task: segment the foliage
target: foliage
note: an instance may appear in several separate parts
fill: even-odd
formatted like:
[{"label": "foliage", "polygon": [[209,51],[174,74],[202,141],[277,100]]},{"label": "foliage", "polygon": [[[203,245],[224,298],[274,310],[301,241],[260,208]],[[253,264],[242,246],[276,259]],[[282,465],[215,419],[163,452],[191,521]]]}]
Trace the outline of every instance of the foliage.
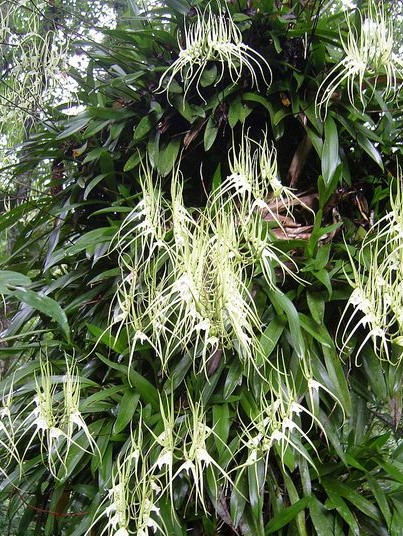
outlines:
[{"label": "foliage", "polygon": [[[0,495],[7,500],[9,518],[24,510],[16,534],[32,526],[37,534],[95,535],[200,534],[285,535],[332,534],[399,535],[402,527],[401,360],[401,236],[402,192],[398,170],[402,122],[396,103],[401,94],[393,86],[394,100],[385,102],[392,89],[384,65],[371,65],[356,77],[336,73],[367,14],[378,22],[373,1],[359,11],[326,10],[322,2],[198,3],[192,6],[185,0],[167,0],[145,12],[133,4],[115,29],[104,30],[105,40],[92,48],[87,73],[71,70],[84,111],[71,119],[56,107],[51,122],[45,122],[21,145],[15,176],[48,164],[48,175],[35,202],[22,202],[2,215],[0,231],[17,227],[18,237],[0,270],[0,289],[9,317],[0,354],[8,369],[0,384]],[[199,32],[218,30],[212,43]]]}]

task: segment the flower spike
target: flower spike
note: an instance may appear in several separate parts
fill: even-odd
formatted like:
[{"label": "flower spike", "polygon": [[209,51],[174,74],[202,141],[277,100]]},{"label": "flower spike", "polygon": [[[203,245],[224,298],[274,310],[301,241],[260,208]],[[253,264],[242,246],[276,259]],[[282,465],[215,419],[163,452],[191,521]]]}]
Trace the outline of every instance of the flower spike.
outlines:
[{"label": "flower spike", "polygon": [[383,98],[388,99],[394,96],[397,91],[397,80],[401,75],[403,63],[393,51],[394,45],[394,31],[392,21],[387,19],[383,6],[373,0],[369,0],[366,17],[360,11],[360,29],[356,28],[346,14],[347,32],[347,38],[340,37],[345,57],[333,67],[320,86],[316,98],[316,109],[318,114],[322,119],[326,118],[328,106],[335,92],[345,82],[347,86],[348,98],[352,106],[356,108],[355,85],[358,84],[358,98],[364,110],[366,105],[364,97],[365,93],[364,77],[368,75],[374,79],[372,93],[376,90],[378,79],[382,74],[387,81],[382,93]]},{"label": "flower spike", "polygon": [[[224,76],[224,68],[227,67],[232,83],[236,84],[240,79],[243,69],[247,70],[251,76],[253,86],[258,86],[256,70],[259,71],[268,86],[271,84],[271,69],[266,59],[250,47],[242,42],[242,36],[241,32],[232,19],[229,14],[224,13],[219,6],[218,14],[214,14],[209,4],[204,11],[196,10],[196,21],[185,28],[184,43],[183,48],[178,38],[180,50],[178,58],[173,63],[161,76],[157,90],[161,92],[168,91],[176,76],[180,73],[184,86],[184,100],[191,85],[195,82],[198,94],[204,100],[199,91],[199,84],[204,71],[210,61],[221,63],[221,70],[216,86]],[[266,81],[263,64],[270,74],[270,81]]]}]

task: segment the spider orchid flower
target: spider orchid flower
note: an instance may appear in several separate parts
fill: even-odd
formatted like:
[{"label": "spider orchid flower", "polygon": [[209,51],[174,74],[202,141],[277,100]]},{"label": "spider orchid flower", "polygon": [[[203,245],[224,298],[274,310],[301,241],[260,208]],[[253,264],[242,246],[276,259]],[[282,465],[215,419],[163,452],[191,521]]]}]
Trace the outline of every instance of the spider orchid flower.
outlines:
[{"label": "spider orchid flower", "polygon": [[136,536],[149,536],[151,530],[153,534],[158,530],[160,533],[165,534],[164,528],[154,519],[159,517],[159,509],[156,505],[155,500],[155,494],[161,491],[160,487],[153,477],[143,478],[136,492],[136,499],[135,503],[137,507],[135,516],[137,524]]},{"label": "spider orchid flower", "polygon": [[[241,142],[237,149],[233,148],[230,154],[229,163],[230,174],[223,183],[220,190],[212,194],[211,205],[216,208],[216,213],[222,213],[229,204],[237,216],[236,226],[240,229],[239,233],[247,246],[250,259],[248,264],[252,266],[259,262],[266,280],[270,287],[276,288],[276,280],[274,268],[277,264],[285,277],[286,273],[302,283],[297,274],[298,270],[296,263],[290,258],[273,245],[267,230],[262,237],[262,213],[268,212],[280,228],[282,227],[278,212],[281,207],[285,206],[288,213],[291,214],[290,206],[293,200],[297,198],[290,189],[282,185],[278,178],[276,152],[274,148],[269,148],[267,134],[263,132],[263,143],[257,143],[245,134],[242,135]],[[269,204],[272,199],[276,199],[276,212],[270,208]],[[240,237],[237,241],[239,251]]]},{"label": "spider orchid flower", "polygon": [[[371,228],[358,251],[358,262],[360,269],[358,271],[350,255],[350,261],[353,271],[354,280],[347,279],[354,290],[351,295],[341,319],[340,324],[343,320],[350,305],[356,309],[347,322],[342,337],[344,349],[360,325],[368,330],[367,334],[357,352],[357,358],[368,339],[373,339],[374,353],[381,359],[390,360],[389,351],[389,342],[402,346],[403,340],[403,208],[403,192],[400,175],[398,168],[397,189],[395,196],[391,191],[391,204],[392,210]],[[362,317],[359,322],[350,330],[352,322],[356,315],[361,313]],[[402,356],[397,360],[400,362]]]},{"label": "spider orchid flower", "polygon": [[172,252],[173,269],[169,275],[158,282],[151,291],[147,315],[150,319],[153,344],[160,356],[164,370],[172,354],[179,349],[190,352],[194,360],[201,356],[201,367],[207,376],[208,361],[218,348],[231,347],[236,349],[241,358],[253,364],[253,350],[256,346],[257,340],[255,330],[259,323],[247,285],[242,257],[239,253],[239,248],[234,217],[229,210],[217,211],[212,214],[207,208],[207,214],[181,234],[180,246],[174,248]]},{"label": "spider orchid flower", "polygon": [[228,474],[213,458],[209,453],[207,448],[206,441],[214,431],[206,425],[204,410],[201,403],[193,403],[189,396],[190,414],[186,416],[186,423],[187,435],[185,438],[183,448],[183,457],[184,461],[180,466],[174,476],[174,478],[184,471],[188,474],[192,481],[196,502],[202,506],[204,512],[207,513],[207,510],[204,498],[205,487],[204,482],[204,477],[207,467],[212,466],[217,470],[224,479],[225,482],[234,485]]},{"label": "spider orchid flower", "polygon": [[151,473],[153,473],[157,470],[161,471],[162,468],[165,468],[166,474],[166,488],[169,488],[170,496],[172,503],[174,499],[173,490],[173,467],[176,447],[177,445],[177,437],[178,431],[175,431],[176,421],[177,421],[175,413],[173,396],[172,394],[169,400],[167,395],[165,404],[161,397],[159,401],[160,405],[160,413],[163,426],[163,431],[157,436],[150,430],[155,442],[156,446],[161,447],[157,458],[151,469]]},{"label": "spider orchid flower", "polygon": [[325,120],[328,107],[333,95],[342,84],[346,82],[348,98],[352,106],[356,107],[357,100],[355,96],[357,83],[358,91],[358,98],[364,110],[366,106],[364,77],[368,76],[374,79],[372,93],[376,90],[379,77],[383,75],[387,81],[381,95],[387,100],[397,92],[397,79],[402,71],[403,64],[393,51],[394,45],[394,32],[392,20],[388,20],[381,2],[376,4],[374,0],[369,0],[366,17],[360,11],[360,27],[359,31],[354,25],[346,14],[347,30],[347,37],[343,38],[340,34],[344,56],[342,60],[336,64],[323,81],[318,90],[316,98],[316,109],[319,116]]},{"label": "spider orchid flower", "polygon": [[104,518],[107,518],[106,524],[100,535],[115,536],[127,536],[132,533],[128,527],[134,515],[133,504],[133,490],[131,485],[131,481],[136,479],[142,455],[142,439],[141,422],[140,420],[137,436],[131,434],[127,451],[119,454],[112,471],[111,484],[95,515],[93,522],[84,536],[91,536],[93,527]]},{"label": "spider orchid flower", "polygon": [[71,444],[78,445],[73,439],[73,434],[75,429],[81,430],[84,434],[87,440],[92,453],[97,452],[100,458],[101,456],[100,451],[87,426],[79,408],[80,400],[81,382],[76,363],[69,364],[66,359],[67,372],[64,378],[63,389],[63,399],[64,409],[63,414],[60,420],[60,425],[66,435],[67,443],[67,451],[65,456],[67,456]]},{"label": "spider orchid flower", "polygon": [[278,368],[275,372],[276,376],[272,375],[270,383],[271,387],[270,400],[264,394],[260,396],[257,413],[251,417],[251,422],[249,426],[244,426],[244,444],[247,450],[247,458],[243,467],[254,465],[260,460],[264,460],[266,473],[268,468],[269,454],[274,445],[278,445],[281,461],[284,465],[285,452],[288,447],[298,452],[311,465],[315,468],[311,455],[303,444],[302,439],[317,456],[318,454],[316,448],[308,436],[309,430],[302,429],[301,420],[301,415],[305,415],[311,422],[311,427],[315,424],[320,427],[326,438],[326,433],[317,417],[305,407],[299,403],[295,387],[289,375]]},{"label": "spider orchid flower", "polygon": [[154,345],[146,332],[147,328],[144,318],[144,311],[142,311],[141,306],[144,301],[140,288],[140,284],[138,280],[138,270],[136,260],[132,259],[134,265],[130,267],[128,259],[125,263],[125,267],[121,267],[121,279],[118,284],[110,310],[110,323],[106,331],[112,331],[112,327],[118,325],[118,327],[114,335],[117,340],[124,328],[126,332],[129,348],[129,367],[131,367],[137,343],[143,344],[146,342],[152,346]]},{"label": "spider orchid flower", "polygon": [[52,380],[52,367],[49,361],[40,361],[40,377],[35,378],[35,388],[36,394],[33,400],[34,408],[19,426],[17,432],[24,431],[17,441],[21,441],[32,430],[30,439],[20,460],[23,460],[27,452],[37,438],[40,442],[42,458],[46,455],[46,462],[50,472],[57,479],[63,478],[63,473],[67,470],[65,462],[72,444],[85,452],[89,452],[72,437],[76,429],[81,430],[87,439],[92,453],[99,450],[79,410],[80,394],[80,384],[75,363],[70,366],[66,360],[67,372],[64,378],[63,389],[63,398]]},{"label": "spider orchid flower", "polygon": [[[377,241],[371,243],[369,251],[369,266],[367,267],[364,258],[365,241],[359,253],[359,260],[360,270],[356,267],[348,249],[351,266],[353,270],[354,281],[347,276],[349,283],[354,289],[348,301],[340,320],[337,332],[342,324],[350,306],[354,307],[354,312],[349,318],[344,328],[341,339],[343,343],[341,350],[345,350],[350,340],[360,327],[367,329],[367,333],[356,353],[356,362],[367,341],[372,339],[375,355],[384,356],[389,360],[388,335],[388,329],[390,325],[390,293],[387,273],[382,268],[379,262],[378,245]],[[360,320],[356,322],[356,314],[361,314]],[[354,328],[350,328],[354,322]]]},{"label": "spider orchid flower", "polygon": [[56,386],[52,384],[52,368],[50,362],[41,360],[40,365],[40,379],[35,378],[35,387],[36,395],[33,400],[35,407],[20,426],[26,436],[33,428],[30,439],[25,449],[22,459],[24,459],[27,452],[36,438],[39,438],[41,446],[41,453],[43,457],[46,451],[47,465],[52,475],[57,479],[58,467],[58,461],[65,469],[65,462],[60,451],[60,447],[63,439],[66,439],[66,435],[59,425],[58,411],[55,407],[55,400]]},{"label": "spider orchid flower", "polygon": [[[196,21],[185,28],[184,33],[184,46],[181,46],[181,40],[178,35],[178,42],[180,50],[178,57],[161,76],[157,90],[161,92],[166,90],[169,94],[170,87],[176,76],[180,74],[184,87],[184,100],[192,84],[195,83],[199,96],[204,100],[200,93],[199,86],[203,73],[210,61],[220,64],[221,70],[216,86],[224,75],[226,67],[233,84],[237,83],[241,77],[243,70],[249,71],[253,86],[258,86],[257,71],[259,72],[267,85],[271,85],[271,69],[266,59],[257,52],[242,42],[242,35],[229,14],[224,13],[220,6],[216,15],[209,4],[203,12],[196,8]],[[265,69],[269,74],[269,83],[265,77]]]},{"label": "spider orchid flower", "polygon": [[[21,468],[22,461],[16,447],[15,424],[14,426],[11,410],[13,402],[13,391],[14,387],[12,380],[8,392],[4,391],[1,398],[0,415],[0,449],[3,449],[7,457],[1,464],[5,470],[13,458]],[[4,469],[2,474],[5,474]]]},{"label": "spider orchid flower", "polygon": [[119,261],[121,266],[132,266],[132,258],[133,254],[129,253],[133,246],[137,253],[136,256],[137,268],[146,268],[149,263],[153,257],[153,254],[166,245],[164,239],[166,228],[166,218],[163,203],[162,192],[160,186],[160,181],[154,177],[151,167],[151,165],[148,161],[142,164],[142,173],[139,180],[142,192],[141,199],[136,206],[125,219],[121,227],[115,237],[113,249],[117,249],[120,254]]}]

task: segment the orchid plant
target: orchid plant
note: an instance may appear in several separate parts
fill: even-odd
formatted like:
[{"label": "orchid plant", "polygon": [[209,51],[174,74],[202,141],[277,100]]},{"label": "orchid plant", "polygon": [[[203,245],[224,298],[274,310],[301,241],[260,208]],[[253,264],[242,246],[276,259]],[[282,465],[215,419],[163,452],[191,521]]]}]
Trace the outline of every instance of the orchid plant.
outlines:
[{"label": "orchid plant", "polygon": [[[317,113],[323,120],[326,116],[329,105],[335,94],[342,84],[346,82],[348,99],[354,108],[357,104],[357,96],[362,108],[366,109],[366,103],[377,87],[381,77],[385,79],[385,85],[382,91],[382,97],[387,100],[397,94],[398,88],[398,79],[401,75],[403,65],[401,60],[394,50],[394,30],[393,21],[388,18],[382,3],[369,0],[365,13],[359,10],[359,24],[357,28],[346,11],[347,34],[345,38],[340,32],[340,38],[344,56],[333,68],[324,79],[318,90],[315,102]],[[373,78],[369,84],[368,78]]]},{"label": "orchid plant", "polygon": [[[180,50],[178,58],[165,70],[160,79],[157,91],[169,91],[176,76],[180,74],[184,90],[184,100],[193,82],[195,83],[199,95],[204,101],[199,88],[202,76],[209,62],[214,62],[220,65],[221,71],[216,84],[220,83],[226,68],[234,85],[238,82],[244,69],[251,75],[252,85],[258,86],[258,78],[256,72],[257,70],[267,85],[271,84],[271,70],[267,61],[263,56],[243,42],[241,32],[234,22],[229,14],[224,12],[220,5],[218,5],[218,13],[214,13],[210,4],[202,11],[196,8],[196,20],[184,29],[184,45],[178,35],[178,42]],[[265,69],[270,77],[268,82],[265,77]]]},{"label": "orchid plant", "polygon": [[[347,278],[354,289],[348,301],[339,326],[341,326],[350,306],[354,307],[354,311],[345,324],[342,336],[344,350],[360,326],[368,329],[367,333],[356,354],[357,359],[367,340],[372,339],[375,353],[382,359],[390,360],[390,342],[402,345],[403,335],[403,319],[402,315],[403,295],[402,289],[403,285],[403,235],[402,231],[403,199],[400,168],[398,169],[397,178],[391,187],[390,193],[391,211],[372,227],[363,241],[358,253],[358,268],[350,255],[350,261],[353,271],[353,280]],[[360,321],[355,322],[356,315],[361,315]],[[395,195],[393,191],[394,185],[396,189]],[[349,329],[354,321],[354,327]]]}]

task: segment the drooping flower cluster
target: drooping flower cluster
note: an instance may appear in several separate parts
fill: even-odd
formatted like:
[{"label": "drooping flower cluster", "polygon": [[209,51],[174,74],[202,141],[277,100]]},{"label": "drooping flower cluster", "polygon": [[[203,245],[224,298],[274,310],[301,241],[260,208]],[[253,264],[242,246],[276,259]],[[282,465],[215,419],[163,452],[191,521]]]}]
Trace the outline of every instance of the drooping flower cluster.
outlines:
[{"label": "drooping flower cluster", "polygon": [[397,93],[398,87],[397,81],[401,74],[403,67],[402,61],[394,51],[394,33],[393,22],[387,17],[382,3],[369,0],[366,13],[359,12],[360,23],[358,28],[352,23],[350,18],[346,14],[347,33],[345,38],[340,34],[344,57],[334,67],[326,77],[319,88],[316,99],[316,109],[319,116],[326,117],[328,106],[335,93],[344,82],[346,83],[348,98],[353,107],[357,106],[357,95],[363,109],[365,109],[368,98],[377,88],[380,77],[385,80],[382,95],[384,99],[388,99]]},{"label": "drooping flower cluster", "polygon": [[[372,339],[375,353],[382,359],[390,360],[390,342],[403,346],[403,192],[399,169],[397,179],[391,187],[391,211],[373,226],[361,246],[358,253],[358,269],[351,258],[354,279],[349,282],[354,289],[341,320],[343,322],[348,308],[352,306],[355,310],[345,325],[342,337],[344,349],[360,326],[367,328],[367,335],[357,351],[358,356],[367,340]],[[360,320],[350,329],[357,315],[361,315]],[[393,195],[393,186],[396,186],[396,193]]]},{"label": "drooping flower cluster", "polygon": [[[278,175],[275,150],[270,146],[265,133],[260,144],[243,135],[239,149],[231,151],[229,162],[230,173],[219,188],[211,194],[204,210],[191,212],[184,205],[182,194],[182,178],[179,171],[174,171],[171,180],[171,195],[168,201],[162,194],[158,179],[154,178],[149,165],[142,165],[143,175],[141,179],[142,198],[123,223],[113,247],[118,251],[122,276],[111,311],[111,329],[117,325],[117,336],[124,327],[128,333],[131,363],[136,345],[146,343],[152,346],[161,360],[163,373],[167,371],[170,358],[179,352],[188,352],[196,368],[206,373],[212,356],[218,351],[234,349],[243,363],[255,367],[255,356],[258,351],[260,327],[249,285],[254,272],[260,266],[266,281],[272,289],[276,288],[275,267],[297,279],[297,268],[293,260],[277,248],[268,228],[262,229],[262,218],[265,210],[281,226],[278,211],[281,207],[291,213],[289,206],[295,197],[292,190],[281,184]],[[195,365],[200,358],[201,368]]]},{"label": "drooping flower cluster", "polygon": [[[314,467],[312,459],[312,453],[317,454],[315,447],[308,436],[308,431],[303,429],[302,420],[311,420],[311,428],[315,423],[322,431],[326,438],[326,433],[316,416],[299,402],[296,389],[291,377],[282,367],[272,371],[270,379],[270,388],[269,399],[263,392],[260,398],[260,406],[256,414],[250,416],[252,422],[244,428],[245,445],[247,448],[248,456],[245,462],[245,467],[257,464],[260,460],[264,461],[265,473],[267,472],[269,453],[276,444],[279,449],[281,460],[283,464],[287,448],[290,447],[301,455],[309,463]],[[301,439],[304,439],[310,448],[311,453],[303,445]]]},{"label": "drooping flower cluster", "polygon": [[162,75],[160,79],[157,91],[166,89],[168,93],[176,76],[180,74],[182,80],[185,98],[190,86],[195,82],[198,93],[200,83],[203,73],[210,61],[220,64],[221,70],[217,83],[222,79],[226,67],[233,83],[237,83],[241,76],[243,70],[249,71],[253,85],[258,85],[256,70],[260,72],[261,76],[265,79],[265,69],[271,78],[271,70],[266,60],[257,52],[242,42],[242,35],[229,14],[224,13],[220,6],[216,15],[209,4],[203,11],[196,9],[196,21],[185,28],[184,43],[183,47],[179,36],[178,41],[180,51],[178,57]]},{"label": "drooping flower cluster", "polygon": [[[29,413],[24,416],[24,408],[18,415],[14,417],[15,410],[11,408],[13,402],[12,397],[12,385],[8,394],[3,397],[3,408],[0,412],[0,446],[5,447],[9,454],[17,461],[21,471],[28,451],[39,444],[42,457],[51,474],[57,479],[63,478],[67,470],[66,462],[71,446],[75,446],[82,450],[100,454],[97,446],[79,409],[81,382],[75,363],[66,362],[67,371],[62,382],[62,390],[58,389],[57,383],[53,378],[53,371],[50,363],[47,359],[40,362],[40,374],[35,377],[35,395],[32,402],[33,408]],[[79,434],[84,434],[88,447],[77,441]]]}]

